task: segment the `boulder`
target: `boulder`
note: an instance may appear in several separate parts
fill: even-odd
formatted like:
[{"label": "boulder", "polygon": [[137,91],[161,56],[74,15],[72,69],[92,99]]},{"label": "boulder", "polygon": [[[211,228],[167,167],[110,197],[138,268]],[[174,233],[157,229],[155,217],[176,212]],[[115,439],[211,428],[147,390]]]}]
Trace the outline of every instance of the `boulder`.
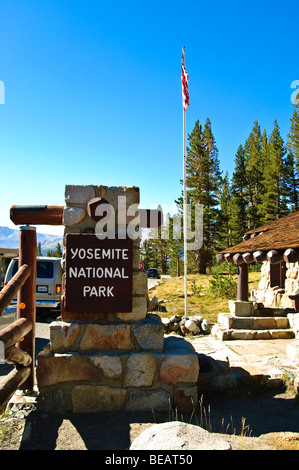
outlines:
[{"label": "boulder", "polygon": [[157,424],[147,429],[143,432],[131,443],[130,450],[213,450],[231,450],[230,444],[205,430],[199,426],[177,421]]},{"label": "boulder", "polygon": [[199,330],[198,326],[194,320],[190,319],[186,320],[186,321],[184,325],[186,329],[187,328],[189,331],[194,332],[198,330]]}]

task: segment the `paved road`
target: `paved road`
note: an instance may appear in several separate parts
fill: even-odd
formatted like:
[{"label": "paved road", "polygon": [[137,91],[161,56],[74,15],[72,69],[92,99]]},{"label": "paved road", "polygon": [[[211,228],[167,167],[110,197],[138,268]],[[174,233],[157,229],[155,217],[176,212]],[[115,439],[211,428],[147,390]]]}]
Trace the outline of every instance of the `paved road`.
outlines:
[{"label": "paved road", "polygon": [[168,275],[161,275],[161,279],[148,279],[148,289],[152,289],[153,287],[157,285],[164,279],[168,279],[172,276]]},{"label": "paved road", "polygon": [[161,282],[161,280],[159,279],[148,279],[148,288],[149,290],[153,288]]}]

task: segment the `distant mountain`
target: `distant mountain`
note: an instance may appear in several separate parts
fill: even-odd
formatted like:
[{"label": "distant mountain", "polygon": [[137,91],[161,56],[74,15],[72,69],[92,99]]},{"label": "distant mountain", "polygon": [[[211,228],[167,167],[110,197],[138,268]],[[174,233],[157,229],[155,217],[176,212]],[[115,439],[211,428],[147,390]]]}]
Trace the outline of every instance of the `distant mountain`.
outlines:
[{"label": "distant mountain", "polygon": [[[0,248],[19,248],[19,230],[0,226]],[[42,254],[46,255],[47,250],[54,250],[59,242],[62,248],[62,237],[60,236],[48,234],[38,233],[37,231],[37,243],[41,243]]]}]

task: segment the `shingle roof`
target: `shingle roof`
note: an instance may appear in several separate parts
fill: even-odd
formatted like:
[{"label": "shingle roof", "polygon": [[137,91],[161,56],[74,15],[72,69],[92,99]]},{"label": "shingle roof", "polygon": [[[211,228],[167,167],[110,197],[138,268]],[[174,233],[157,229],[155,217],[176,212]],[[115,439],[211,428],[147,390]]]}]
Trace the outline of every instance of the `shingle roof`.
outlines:
[{"label": "shingle roof", "polygon": [[233,254],[238,253],[243,254],[248,252],[252,253],[256,251],[283,250],[290,248],[299,248],[299,211],[290,214],[284,217],[249,231],[244,234],[251,237],[248,239],[234,246],[221,251],[221,253],[231,253]]}]

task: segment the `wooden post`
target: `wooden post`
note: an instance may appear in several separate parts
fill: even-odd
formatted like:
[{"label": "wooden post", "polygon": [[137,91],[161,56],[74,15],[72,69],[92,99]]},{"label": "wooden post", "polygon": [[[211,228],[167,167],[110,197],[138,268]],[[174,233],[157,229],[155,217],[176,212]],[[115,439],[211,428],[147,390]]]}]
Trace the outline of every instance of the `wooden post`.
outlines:
[{"label": "wooden post", "polygon": [[7,403],[16,390],[21,388],[21,384],[26,383],[24,382],[28,377],[30,373],[30,367],[16,367],[6,376],[1,380],[0,395],[0,412],[4,411]]},{"label": "wooden post", "polygon": [[272,250],[270,250],[267,254],[267,259],[271,264],[275,264],[279,263],[284,260],[283,255],[284,257],[284,253],[280,251]]},{"label": "wooden post", "polygon": [[8,283],[0,292],[0,316],[7,307],[8,307],[11,301],[16,295],[18,291],[21,287],[27,280],[31,273],[31,269],[26,265],[22,265],[12,279]]},{"label": "wooden post", "polygon": [[243,263],[238,266],[238,279],[237,296],[237,300],[244,301],[248,301],[248,265],[247,263]]},{"label": "wooden post", "polygon": [[27,380],[22,385],[22,389],[33,389],[34,381],[35,348],[35,326],[36,304],[36,262],[37,250],[36,227],[25,226],[20,227],[19,248],[19,267],[26,263],[31,269],[31,275],[21,288],[18,294],[17,315],[17,319],[26,318],[32,322],[32,330],[25,336],[24,340],[19,342],[17,346],[22,350],[28,353],[32,358],[31,373]]},{"label": "wooden post", "polygon": [[255,261],[254,256],[253,258],[253,253],[244,253],[242,256],[244,262],[248,264],[254,263]]},{"label": "wooden post", "polygon": [[30,332],[32,328],[32,324],[30,320],[23,318],[17,320],[12,324],[7,326],[0,331],[0,341],[4,342],[5,350],[15,345],[19,340]]},{"label": "wooden post", "polygon": [[62,225],[63,218],[63,214],[64,206],[14,206],[16,205],[10,207],[10,218],[15,225],[29,224],[38,225]]},{"label": "wooden post", "polygon": [[288,263],[294,263],[298,261],[299,261],[299,251],[297,250],[291,249],[287,249],[284,253],[284,261]]},{"label": "wooden post", "polygon": [[267,253],[262,251],[257,251],[253,253],[253,257],[256,262],[258,263],[262,262],[267,261]]}]

